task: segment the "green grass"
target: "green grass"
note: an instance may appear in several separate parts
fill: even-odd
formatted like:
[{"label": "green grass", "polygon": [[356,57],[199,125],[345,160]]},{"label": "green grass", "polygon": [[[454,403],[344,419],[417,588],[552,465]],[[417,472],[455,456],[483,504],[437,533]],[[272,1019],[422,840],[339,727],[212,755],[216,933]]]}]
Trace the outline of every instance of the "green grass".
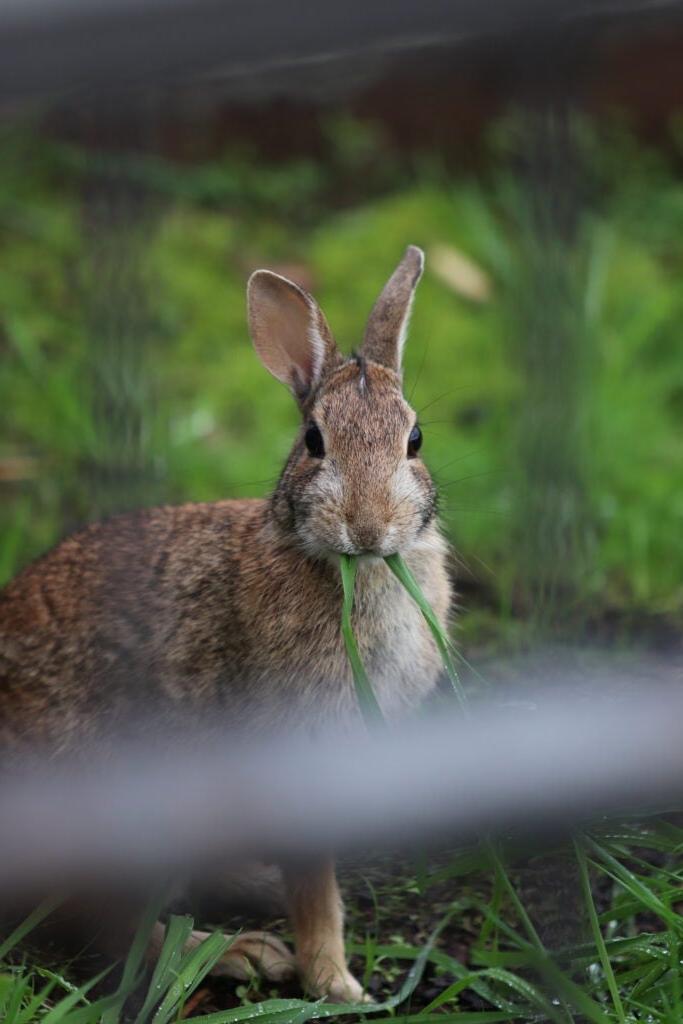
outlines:
[{"label": "green grass", "polygon": [[[683,935],[683,919],[670,901],[677,899],[682,877],[683,830],[669,823],[657,834],[656,825],[621,833],[616,857],[610,839],[600,841],[580,835],[574,841],[582,894],[591,930],[595,960],[591,965],[594,983],[586,983],[578,972],[583,960],[573,950],[562,949],[562,960],[572,959],[572,972],[561,971],[544,945],[514,885],[495,844],[484,839],[480,849],[495,877],[494,897],[482,911],[487,923],[495,922],[486,933],[486,945],[493,944],[493,953],[485,952],[486,969],[476,972],[450,961],[450,969],[456,979],[418,1015],[418,1020],[456,1000],[470,987],[495,1006],[514,1015],[505,1019],[517,1019],[518,1010],[526,1020],[574,1021],[574,1013],[597,1024],[679,1020],[682,1012],[680,942]],[[640,914],[649,914],[669,927],[663,932],[638,936],[635,943],[613,939],[621,917],[617,900],[606,916],[598,914],[592,888],[587,851],[594,853],[593,868],[599,868],[637,902],[629,906],[629,925]],[[341,569],[344,591],[342,626],[361,710],[370,728],[381,714],[354,641],[351,626],[356,558],[341,556]],[[468,701],[452,664],[450,640],[400,554],[384,559],[420,609],[434,637],[460,709],[466,713]],[[654,849],[669,856],[673,870],[665,868],[647,880],[622,862],[630,856],[629,841],[638,845],[641,837],[644,847],[654,838]],[[504,896],[519,927],[513,932],[498,919],[500,897]],[[507,941],[515,946],[511,954],[500,950],[498,929],[503,928]],[[613,940],[608,944],[603,934],[603,922],[607,916]],[[541,981],[541,988],[531,983],[524,968],[529,968]],[[626,970],[621,953],[637,952],[635,965],[626,956]],[[651,868],[647,860],[635,854],[641,867]],[[599,984],[595,984],[595,969],[599,963],[601,971]],[[430,882],[422,885],[421,895],[427,897]],[[655,889],[662,887],[667,894],[664,898]],[[524,1010],[518,1003],[520,995],[525,1001]]]},{"label": "green grass", "polygon": [[[387,878],[378,890],[372,926],[350,904],[348,950],[353,962],[367,963],[367,974],[380,980],[379,1002],[373,1007],[343,1007],[277,996],[273,989],[255,986],[244,992],[244,1005],[192,1018],[205,1024],[227,1024],[241,1020],[291,1021],[337,1017],[428,1024],[432,1021],[484,1024],[496,1021],[542,1022],[591,1021],[600,1024],[677,1024],[683,1017],[681,985],[681,919],[675,908],[680,898],[683,830],[665,820],[614,823],[595,830],[582,848],[582,886],[591,926],[585,941],[562,949],[558,962],[530,935],[517,898],[490,883],[497,870],[486,847],[467,849],[416,877]],[[129,954],[121,983],[112,995],[90,998],[91,982],[74,986],[65,971],[53,972],[21,958],[0,961],[0,1018],[8,1024],[36,1024],[47,1021],[68,1024],[113,1024],[120,1020],[125,999],[140,980],[142,953],[159,904],[153,901]],[[135,1024],[168,1024],[179,1017],[187,1000],[204,982],[208,970],[230,943],[217,933],[189,955],[181,950],[192,923],[188,917],[171,917],[161,957],[152,978],[147,980]],[[418,941],[395,930],[409,931],[416,914],[430,935]],[[419,999],[426,971],[440,992],[429,1000]],[[466,937],[468,952],[466,964],[453,953]],[[4,944],[3,957],[9,956],[17,936]]]},{"label": "green grass", "polygon": [[357,558],[340,554],[340,568],[343,590],[341,629],[353,678],[358,704],[363,718],[368,728],[375,729],[384,725],[384,719],[359,652],[352,626],[352,615],[354,600],[354,591],[357,567]]}]

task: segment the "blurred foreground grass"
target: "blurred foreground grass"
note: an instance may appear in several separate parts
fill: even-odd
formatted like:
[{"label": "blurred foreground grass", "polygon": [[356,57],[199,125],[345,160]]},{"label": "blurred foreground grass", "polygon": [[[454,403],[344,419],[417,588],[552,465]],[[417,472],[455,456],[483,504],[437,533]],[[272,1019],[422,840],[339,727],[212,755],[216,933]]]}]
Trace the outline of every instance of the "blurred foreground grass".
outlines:
[{"label": "blurred foreground grass", "polygon": [[[683,183],[663,156],[644,150],[617,129],[607,139],[580,125],[582,192],[572,240],[539,248],[530,224],[529,186],[518,173],[514,122],[494,132],[490,162],[479,178],[449,177],[434,155],[399,164],[368,128],[341,120],[330,125],[330,157],[326,163],[296,162],[268,167],[234,153],[209,165],[183,168],[145,157],[99,157],[44,141],[28,131],[5,130],[0,168],[0,345],[3,367],[0,379],[0,581],[80,522],[132,505],[264,494],[272,486],[289,449],[298,415],[287,392],[266,374],[252,353],[246,329],[244,286],[249,271],[263,264],[297,277],[318,297],[342,348],[358,346],[368,310],[407,242],[427,250],[427,271],[418,293],[406,355],[406,391],[424,424],[425,456],[441,487],[444,522],[462,561],[483,586],[500,622],[525,611],[524,582],[533,572],[525,530],[532,534],[550,492],[535,493],[529,474],[529,438],[540,449],[554,402],[561,404],[567,370],[558,343],[543,345],[545,331],[552,333],[558,281],[582,348],[569,439],[548,438],[548,459],[567,458],[572,464],[558,479],[551,515],[573,522],[580,502],[583,543],[562,553],[560,529],[535,548],[548,563],[573,564],[570,601],[586,617],[617,613],[678,616],[683,602],[683,350],[679,335],[683,312]],[[525,348],[530,328],[540,334],[536,370]],[[562,492],[567,473],[574,479],[575,495]]]}]

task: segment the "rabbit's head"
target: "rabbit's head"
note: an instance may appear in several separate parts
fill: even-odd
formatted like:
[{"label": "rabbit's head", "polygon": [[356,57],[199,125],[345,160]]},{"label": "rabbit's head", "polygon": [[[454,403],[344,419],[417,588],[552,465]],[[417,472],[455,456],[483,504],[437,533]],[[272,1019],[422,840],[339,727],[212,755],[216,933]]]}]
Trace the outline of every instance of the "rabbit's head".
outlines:
[{"label": "rabbit's head", "polygon": [[310,295],[285,278],[265,270],[255,271],[248,284],[248,307],[250,330],[256,351],[266,368],[292,390],[303,416],[301,428],[273,498],[273,509],[280,524],[295,535],[309,555],[318,556],[340,553],[384,556],[410,548],[420,539],[435,516],[435,488],[420,455],[421,436],[415,413],[402,395],[401,356],[414,292],[423,268],[423,252],[411,245],[383,290],[370,315],[363,344],[357,354],[347,359],[340,355],[321,309]]}]

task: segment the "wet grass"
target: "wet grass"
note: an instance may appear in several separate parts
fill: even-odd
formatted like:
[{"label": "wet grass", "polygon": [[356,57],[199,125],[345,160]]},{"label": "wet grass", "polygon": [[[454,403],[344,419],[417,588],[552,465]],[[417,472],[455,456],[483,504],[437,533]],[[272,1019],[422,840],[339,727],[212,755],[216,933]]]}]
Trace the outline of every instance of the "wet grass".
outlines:
[{"label": "wet grass", "polygon": [[[208,979],[207,971],[230,942],[217,933],[191,955],[180,952],[192,919],[170,917],[165,945],[154,977],[141,980],[141,953],[159,904],[152,905],[132,947],[120,985],[114,995],[90,998],[91,983],[74,985],[67,970],[48,970],[20,958],[0,968],[0,1016],[9,1024],[62,1021],[66,1024],[113,1024],[121,1019],[126,997],[141,984],[134,1019],[140,1024],[165,1024],[180,1017],[196,995],[202,996],[191,1018],[216,1024],[239,1020],[294,1021],[332,1017],[402,1021],[412,1024],[454,1020],[460,1023],[590,1021],[599,1024],[677,1024],[683,1017],[680,896],[683,829],[669,820],[610,823],[580,840],[581,896],[584,901],[586,929],[580,940],[549,951],[532,934],[542,923],[543,907],[523,908],[504,882],[486,844],[430,857],[404,857],[381,862],[371,856],[360,865],[342,865],[342,882],[349,912],[348,947],[352,968],[365,980],[377,1004],[369,1008],[330,1006],[302,998],[291,984],[281,990],[255,978],[251,984]],[[505,871],[514,879],[519,850],[511,855]],[[288,938],[284,922],[269,923]],[[6,958],[15,940],[11,939],[2,946]],[[537,916],[530,928],[524,917]]]}]

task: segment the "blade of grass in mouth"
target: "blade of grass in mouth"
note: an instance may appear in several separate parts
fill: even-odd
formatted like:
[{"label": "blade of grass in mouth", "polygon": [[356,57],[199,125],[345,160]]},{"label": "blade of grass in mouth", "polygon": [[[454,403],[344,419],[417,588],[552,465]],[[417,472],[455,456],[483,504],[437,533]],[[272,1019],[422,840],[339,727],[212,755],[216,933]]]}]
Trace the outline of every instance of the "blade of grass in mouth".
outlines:
[{"label": "blade of grass in mouth", "polygon": [[[362,715],[367,725],[375,727],[384,721],[383,716],[358,650],[352,625],[352,614],[357,566],[357,556],[343,554],[339,556],[344,598],[342,609],[342,632],[353,676],[355,688]],[[438,619],[410,570],[398,553],[385,558],[385,562],[418,606],[433,636],[455,695],[463,713],[467,713],[467,700],[450,653],[450,642]]]},{"label": "blade of grass in mouth", "polygon": [[361,713],[368,728],[377,729],[385,724],[384,718],[360,655],[353,630],[351,617],[353,608],[357,561],[356,557],[343,554],[340,557],[340,564],[343,592],[342,618],[341,627],[348,658],[351,666],[355,689]]},{"label": "blade of grass in mouth", "polygon": [[443,664],[461,709],[465,714],[467,710],[467,700],[450,653],[450,641],[434,612],[410,570],[400,555],[396,553],[385,558],[385,562],[413,599],[419,608],[433,636],[439,650]]}]

